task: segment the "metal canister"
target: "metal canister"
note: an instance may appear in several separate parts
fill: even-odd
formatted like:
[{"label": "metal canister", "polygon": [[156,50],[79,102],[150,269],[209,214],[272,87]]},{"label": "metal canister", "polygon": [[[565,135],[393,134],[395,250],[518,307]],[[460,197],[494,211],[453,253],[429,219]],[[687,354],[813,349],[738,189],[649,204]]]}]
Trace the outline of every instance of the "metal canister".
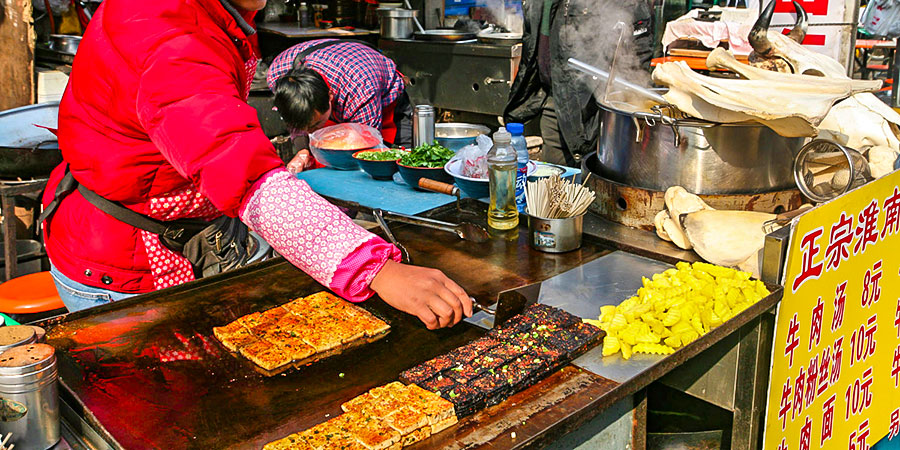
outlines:
[{"label": "metal canister", "polygon": [[37,334],[35,328],[25,325],[14,325],[0,328],[0,352],[1,352],[20,345],[30,344],[36,342],[37,338]]},{"label": "metal canister", "polygon": [[12,348],[0,354],[0,430],[0,434],[12,433],[12,442],[16,449],[29,450],[45,450],[55,445],[60,440],[60,428],[58,396],[58,375],[54,347],[44,344],[31,344]]},{"label": "metal canister", "polygon": [[528,225],[530,246],[536,250],[551,253],[561,253],[571,251],[580,248],[582,241],[584,215],[559,219],[548,219],[530,216]]},{"label": "metal canister", "polygon": [[435,114],[434,107],[430,105],[417,105],[415,108],[413,122],[413,146],[416,147],[423,144],[432,144],[435,140]]}]

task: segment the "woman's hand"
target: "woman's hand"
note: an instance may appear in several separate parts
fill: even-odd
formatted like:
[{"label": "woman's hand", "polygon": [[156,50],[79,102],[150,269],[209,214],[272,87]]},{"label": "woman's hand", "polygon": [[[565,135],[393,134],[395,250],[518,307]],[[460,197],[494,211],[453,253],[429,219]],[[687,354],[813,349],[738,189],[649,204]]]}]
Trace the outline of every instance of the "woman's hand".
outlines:
[{"label": "woman's hand", "polygon": [[301,149],[291,160],[286,167],[289,172],[293,174],[299,173],[308,168],[311,164],[310,153],[308,149]]},{"label": "woman's hand", "polygon": [[472,314],[472,301],[463,289],[439,270],[403,264],[389,260],[374,278],[370,286],[385,302],[397,309],[416,316],[431,330],[456,325],[464,316],[469,318]]}]

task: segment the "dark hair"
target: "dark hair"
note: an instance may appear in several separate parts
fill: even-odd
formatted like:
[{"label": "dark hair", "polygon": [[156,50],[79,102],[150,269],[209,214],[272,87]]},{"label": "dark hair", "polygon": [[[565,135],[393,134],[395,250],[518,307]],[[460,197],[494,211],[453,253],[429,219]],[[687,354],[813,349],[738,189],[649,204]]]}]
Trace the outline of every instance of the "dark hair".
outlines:
[{"label": "dark hair", "polygon": [[275,90],[274,104],[287,126],[294,129],[304,130],[311,125],[314,112],[323,113],[329,109],[330,98],[328,85],[320,74],[312,69],[300,66],[292,68],[289,72],[276,81]]}]

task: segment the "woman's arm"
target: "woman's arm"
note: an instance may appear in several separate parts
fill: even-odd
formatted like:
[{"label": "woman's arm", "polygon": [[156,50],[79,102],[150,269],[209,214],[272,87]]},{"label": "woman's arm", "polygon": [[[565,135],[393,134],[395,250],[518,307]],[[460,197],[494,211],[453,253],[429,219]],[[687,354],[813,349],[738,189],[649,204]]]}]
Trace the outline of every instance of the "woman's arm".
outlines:
[{"label": "woman's arm", "polygon": [[417,316],[431,329],[453,325],[473,312],[471,302],[464,290],[438,270],[399,264],[400,254],[396,247],[361,228],[336,207],[312,191],[307,184],[282,169],[270,172],[257,184],[251,197],[241,209],[240,217],[288,260],[342,297],[352,301],[362,301],[376,293],[387,303],[400,310]]}]

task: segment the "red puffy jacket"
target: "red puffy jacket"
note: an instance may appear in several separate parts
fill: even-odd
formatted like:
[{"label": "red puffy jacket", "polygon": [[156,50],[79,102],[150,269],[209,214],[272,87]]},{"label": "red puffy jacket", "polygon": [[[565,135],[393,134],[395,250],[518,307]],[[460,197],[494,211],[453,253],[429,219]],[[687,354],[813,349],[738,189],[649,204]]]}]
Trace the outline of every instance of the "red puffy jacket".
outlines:
[{"label": "red puffy jacket", "polygon": [[[94,16],[82,41],[60,109],[58,139],[65,160],[77,181],[104,197],[119,202],[140,213],[149,213],[149,199],[194,186],[221,212],[235,217],[254,183],[269,170],[284,166],[260,126],[256,111],[243,100],[249,84],[245,66],[259,54],[255,36],[248,37],[218,0],[156,0],[147,2],[105,0]],[[76,191],[64,199],[45,227],[46,248],[54,265],[68,277],[83,284],[124,292],[145,292],[153,290],[153,280],[139,231],[103,213],[84,200]],[[65,170],[62,166],[55,169],[43,199],[46,206]],[[252,21],[252,12],[243,16]]]}]

